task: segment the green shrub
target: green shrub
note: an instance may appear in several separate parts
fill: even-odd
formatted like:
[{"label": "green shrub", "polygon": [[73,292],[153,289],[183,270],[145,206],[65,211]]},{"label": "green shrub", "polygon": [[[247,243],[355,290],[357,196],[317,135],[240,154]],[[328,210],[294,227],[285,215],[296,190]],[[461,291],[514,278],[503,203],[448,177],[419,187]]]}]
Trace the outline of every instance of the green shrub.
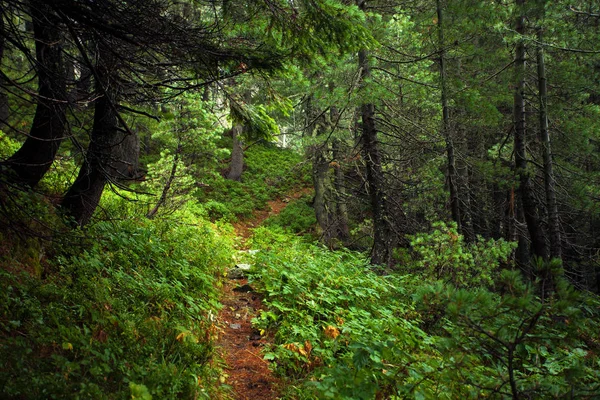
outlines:
[{"label": "green shrub", "polygon": [[245,169],[240,182],[228,180],[219,174],[207,174],[202,177],[205,188],[199,191],[196,198],[207,210],[209,216],[212,220],[223,219],[231,221],[237,218],[249,218],[255,210],[264,208],[269,200],[286,193],[294,187],[304,187],[310,183],[310,175],[307,176],[307,165],[302,164],[300,154],[287,149],[282,149],[269,145],[256,145],[249,148],[245,154]]},{"label": "green shrub", "polygon": [[273,360],[279,372],[299,380],[300,384],[293,396],[312,398],[373,398],[377,392],[393,393],[398,378],[406,375],[413,369],[404,367],[413,362],[417,369],[423,346],[428,348],[427,337],[409,318],[417,316],[402,286],[404,278],[396,276],[382,277],[369,270],[364,257],[348,251],[331,252],[321,247],[304,243],[285,235],[278,227],[274,232],[266,227],[255,231],[252,245],[270,249],[256,254],[256,270],[254,276],[266,296],[264,301],[270,308],[253,321],[257,328],[263,330],[276,329],[276,345],[265,355],[266,359]]},{"label": "green shrub", "polygon": [[428,279],[443,280],[457,286],[466,286],[489,285],[493,283],[493,277],[501,263],[506,263],[509,256],[516,247],[516,243],[509,243],[502,240],[485,240],[480,237],[473,243],[465,243],[463,236],[459,234],[455,223],[438,222],[433,224],[434,231],[427,233],[423,233],[410,237],[412,248],[416,254],[415,261],[411,265],[412,269]]},{"label": "green shrub", "polygon": [[9,137],[0,129],[0,160],[4,160],[8,158],[14,154],[21,146],[21,144]]},{"label": "green shrub", "polygon": [[279,215],[268,218],[265,222],[265,225],[270,226],[279,226],[289,231],[289,232],[297,234],[308,233],[312,231],[317,223],[314,209],[309,205],[310,198],[309,196],[305,196],[297,200],[292,201],[283,209]]},{"label": "green shrub", "polygon": [[582,296],[558,277],[557,292],[551,300],[543,302],[537,297],[535,288],[523,282],[519,272],[504,270],[496,283],[502,288],[500,294],[484,289],[458,289],[441,285],[424,286],[415,297],[418,309],[425,315],[432,313],[437,314],[435,330],[440,335],[435,345],[443,357],[444,369],[424,379],[422,387],[434,387],[443,384],[467,398],[478,398],[483,395],[498,398],[595,398],[600,395],[600,358],[598,352],[600,348],[593,338],[600,327],[597,321],[600,302],[592,296]]},{"label": "green shrub", "polygon": [[3,290],[0,295],[0,358],[3,362],[0,372],[0,398],[104,398],[111,399],[144,398],[211,398],[218,372],[212,367],[212,342],[215,331],[214,317],[217,307],[217,279],[222,265],[231,259],[232,242],[227,233],[201,219],[189,210],[181,210],[173,214],[173,220],[126,219],[113,222],[99,222],[89,228],[80,248],[63,252],[50,263],[45,278],[41,280],[26,274],[0,271]]},{"label": "green shrub", "polygon": [[[433,269],[423,274],[382,276],[372,271],[362,256],[346,251],[331,252],[321,247],[303,242],[276,226],[256,229],[251,245],[264,250],[257,254],[253,278],[268,307],[253,322],[257,329],[274,332],[276,344],[264,355],[280,373],[290,378],[288,395],[292,398],[374,399],[379,398],[453,399],[458,398],[565,398],[573,395],[577,398],[597,398],[600,394],[599,344],[597,340],[599,304],[597,297],[580,295],[558,278],[555,296],[542,303],[536,295],[535,288],[522,282],[518,272],[504,270],[492,283],[499,294],[488,290],[489,282],[466,269],[464,278],[468,285],[451,280],[430,282]],[[433,253],[420,253],[434,261],[450,262],[441,249],[448,246],[449,229],[422,236],[430,240]],[[485,255],[476,253],[484,247],[468,248],[467,262],[476,264],[485,257],[496,265],[504,256],[504,250]]]}]

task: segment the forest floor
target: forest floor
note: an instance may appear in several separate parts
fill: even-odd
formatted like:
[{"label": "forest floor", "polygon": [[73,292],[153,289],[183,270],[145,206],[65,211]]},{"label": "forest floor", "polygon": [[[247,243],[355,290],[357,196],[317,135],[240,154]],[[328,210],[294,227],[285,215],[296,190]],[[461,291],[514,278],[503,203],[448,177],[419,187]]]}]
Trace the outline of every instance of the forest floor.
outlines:
[{"label": "forest floor", "polygon": [[[260,295],[252,291],[246,278],[242,279],[227,279],[222,290],[221,302],[223,305],[218,318],[221,333],[217,345],[225,362],[225,384],[231,386],[233,399],[240,400],[266,400],[277,399],[279,395],[280,382],[273,374],[269,366],[269,362],[263,359],[262,350],[265,346],[272,342],[272,338],[268,334],[264,336],[252,328],[251,320],[257,315],[263,307]],[[284,197],[270,201],[265,209],[255,211],[250,219],[234,223],[235,232],[240,239],[240,250],[248,250],[246,244],[247,239],[251,237],[253,228],[260,226],[268,217],[277,215],[293,200],[298,199],[312,190],[304,188],[296,190]]]}]

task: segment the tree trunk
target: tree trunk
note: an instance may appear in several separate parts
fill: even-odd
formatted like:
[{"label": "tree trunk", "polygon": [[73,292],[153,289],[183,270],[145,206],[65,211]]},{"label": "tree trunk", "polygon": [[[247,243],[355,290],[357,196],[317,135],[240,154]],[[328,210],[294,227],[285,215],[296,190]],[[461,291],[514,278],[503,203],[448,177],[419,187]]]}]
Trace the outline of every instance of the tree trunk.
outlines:
[{"label": "tree trunk", "polygon": [[[394,242],[393,232],[389,221],[387,200],[384,190],[385,185],[381,163],[381,159],[378,146],[377,133],[374,115],[376,110],[373,103],[365,103],[360,106],[361,123],[361,141],[366,167],[366,176],[371,207],[373,215],[373,230],[374,235],[371,259],[371,264],[390,264]],[[370,69],[367,50],[359,50],[359,62],[361,82],[370,76]]]},{"label": "tree trunk", "polygon": [[307,137],[311,138],[314,142],[309,148],[310,156],[312,160],[312,176],[314,192],[313,205],[316,219],[322,234],[322,239],[325,244],[330,245],[332,236],[332,229],[330,217],[327,205],[328,179],[328,174],[329,166],[326,154],[328,150],[328,142],[319,142],[325,130],[325,124],[323,120],[323,115],[320,115],[319,110],[314,110],[312,102],[313,98],[310,94],[305,101],[305,110]]},{"label": "tree trunk", "polygon": [[[537,203],[534,196],[530,174],[527,169],[526,146],[526,106],[524,94],[525,90],[526,60],[525,61],[526,54],[525,45],[523,39],[519,39],[516,46],[515,53],[515,70],[514,117],[514,137],[515,171],[519,179],[519,193],[522,204],[524,217],[531,241],[532,250],[534,255],[546,260],[548,256],[544,233],[543,233],[537,213]],[[521,35],[525,35],[525,17],[523,14],[523,7],[526,0],[517,0],[516,4],[519,10],[519,14],[516,21],[516,32]]]},{"label": "tree trunk", "polygon": [[313,157],[313,184],[315,192],[313,204],[317,221],[322,231],[322,239],[325,244],[330,245],[332,237],[332,226],[326,200],[328,184],[328,175],[329,165],[325,155],[327,146],[327,142],[314,145],[312,149]]},{"label": "tree trunk", "polygon": [[[546,205],[548,212],[548,225],[550,244],[550,257],[562,259],[562,251],[560,230],[558,209],[556,195],[550,139],[548,123],[547,106],[547,84],[543,49],[540,44],[537,49],[537,62],[538,78],[539,102],[540,134],[542,145],[544,168],[544,178],[546,198]],[[539,44],[543,41],[541,27],[537,32]]]},{"label": "tree trunk", "polygon": [[514,221],[514,227],[515,239],[518,244],[515,256],[516,265],[519,266],[529,280],[532,281],[535,279],[534,271],[531,267],[531,256],[529,248],[529,244],[527,238],[527,225],[525,221],[525,218],[522,201],[518,195],[515,201],[516,213]]},{"label": "tree trunk", "polygon": [[[340,140],[336,138],[335,134],[340,120],[340,113],[338,109],[335,105],[330,105],[329,116],[330,136],[333,136],[332,143],[332,157],[334,161],[333,166],[333,186],[331,190],[332,194],[333,212],[332,219],[334,220],[335,232],[335,237],[345,244],[348,240],[350,236],[348,221],[347,197],[346,192],[344,171],[341,164],[342,154],[340,146]],[[334,92],[335,82],[329,82],[329,90],[332,95]]]},{"label": "tree trunk", "polygon": [[[10,113],[8,96],[5,91],[5,85],[8,83],[0,76],[0,130],[4,129],[7,125],[8,118]],[[3,59],[5,46],[4,18],[0,17],[0,66]],[[0,4],[0,16],[4,15],[3,8]]]},{"label": "tree trunk", "polygon": [[71,217],[77,225],[83,226],[89,222],[99,202],[106,183],[110,181],[131,178],[137,168],[136,156],[139,151],[137,144],[137,138],[122,132],[118,128],[117,101],[118,97],[117,86],[113,75],[117,65],[112,58],[111,52],[101,48],[98,55],[98,64],[93,72],[99,97],[95,100],[94,118],[89,146],[83,164],[75,181],[66,194],[61,205],[67,216]]},{"label": "tree trunk", "polygon": [[202,100],[203,102],[207,102],[210,101],[211,97],[211,86],[210,84],[206,84],[204,87],[204,89],[202,95]]},{"label": "tree trunk", "polygon": [[38,97],[36,111],[29,135],[19,150],[7,160],[6,164],[16,173],[19,181],[33,187],[40,181],[51,166],[64,136],[67,102],[65,71],[62,54],[60,31],[57,26],[58,21],[54,18],[50,7],[43,2],[34,1],[31,8],[34,35],[36,50],[38,85]]},{"label": "tree trunk", "polygon": [[92,73],[89,67],[82,63],[77,63],[73,66],[77,69],[79,77],[76,81],[77,102],[84,102],[83,105],[87,105],[87,102],[90,97],[91,87],[91,83]]},{"label": "tree trunk", "polygon": [[334,138],[332,145],[333,159],[337,161],[337,165],[334,166],[334,183],[335,195],[336,215],[337,237],[344,243],[349,239],[350,235],[348,221],[347,199],[345,177],[341,162],[340,164],[341,156],[340,145],[338,140]]},{"label": "tree trunk", "polygon": [[[231,131],[232,133],[232,148],[230,169],[226,179],[237,181],[240,181],[243,173],[244,155],[242,136],[247,133],[248,128],[234,121],[234,125]],[[246,90],[243,94],[243,102],[249,105],[252,100],[252,95],[250,90]],[[206,88],[208,91],[208,86]]]},{"label": "tree trunk", "polygon": [[508,225],[506,222],[505,211],[507,204],[505,197],[506,191],[502,190],[497,183],[494,183],[492,187],[492,193],[491,191],[493,206],[493,216],[491,228],[491,234],[492,238],[497,239],[505,237],[506,233],[506,229]]},{"label": "tree trunk", "polygon": [[240,138],[243,130],[243,125],[235,124],[232,128],[233,145],[232,149],[231,158],[230,169],[226,179],[228,179],[236,181],[240,181],[243,171],[244,158],[243,149],[243,144]]},{"label": "tree trunk", "polygon": [[181,140],[179,141],[174,155],[172,168],[169,176],[164,186],[160,197],[153,209],[148,212],[146,216],[150,219],[154,218],[160,207],[167,201],[168,193],[176,176],[179,161],[179,157],[182,150]]},{"label": "tree trunk", "polygon": [[114,146],[111,139],[117,135],[117,118],[108,98],[104,95],[96,100],[95,105],[94,121],[91,136],[91,141],[85,158],[77,178],[64,197],[62,207],[66,212],[78,225],[83,226],[89,222],[100,200],[105,185],[108,181],[107,161],[112,158],[111,152]]},{"label": "tree trunk", "polygon": [[450,128],[450,119],[447,95],[447,83],[445,59],[446,57],[443,19],[444,15],[442,7],[441,0],[437,0],[436,4],[438,20],[438,33],[439,59],[441,91],[442,115],[442,133],[446,144],[447,160],[447,179],[450,195],[450,206],[452,219],[457,225],[459,232],[462,232],[461,220],[459,203],[458,184],[456,169],[454,146],[451,135]]}]

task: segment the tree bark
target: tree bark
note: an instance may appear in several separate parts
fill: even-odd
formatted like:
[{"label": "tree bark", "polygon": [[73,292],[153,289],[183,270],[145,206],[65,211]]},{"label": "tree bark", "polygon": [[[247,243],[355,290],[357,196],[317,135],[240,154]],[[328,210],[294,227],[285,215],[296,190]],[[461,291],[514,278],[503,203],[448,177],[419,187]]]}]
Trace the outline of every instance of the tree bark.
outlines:
[{"label": "tree bark", "polygon": [[243,144],[240,137],[244,128],[239,124],[235,124],[232,128],[233,145],[232,149],[231,158],[230,169],[226,178],[235,181],[240,181],[243,171],[244,158],[243,149]]},{"label": "tree bark", "polygon": [[[514,139],[515,171],[519,180],[519,193],[523,209],[524,217],[531,241],[531,248],[534,255],[543,259],[547,259],[548,255],[545,237],[541,227],[537,212],[537,203],[534,196],[530,174],[527,169],[528,162],[526,156],[526,106],[525,99],[526,51],[523,39],[519,39],[516,46],[514,67],[515,75],[514,110]],[[525,35],[525,18],[523,11],[525,0],[517,0],[518,14],[516,21],[516,32],[521,35]]]},{"label": "tree bark", "polygon": [[[341,154],[339,141],[334,138],[332,145],[333,159],[337,161],[337,165],[334,166],[334,183],[335,195],[336,215],[337,237],[344,243],[349,239],[350,235],[348,221],[348,216],[347,199],[345,177],[341,162]],[[337,120],[337,118],[332,118],[332,120]],[[333,106],[332,108],[332,114],[333,112]]]},{"label": "tree bark", "polygon": [[[240,181],[243,173],[244,157],[244,152],[242,139],[243,135],[247,133],[248,128],[240,123],[234,122],[234,126],[232,128],[232,148],[230,168],[227,178],[228,179],[236,181]],[[250,90],[246,90],[243,95],[243,102],[249,105],[252,100],[252,95]],[[206,87],[207,91],[208,87]]]},{"label": "tree bark", "polygon": [[84,64],[80,63],[76,63],[75,66],[78,69],[79,77],[76,81],[76,91],[77,95],[76,97],[78,102],[85,102],[86,105],[90,96],[91,88],[91,81],[92,73],[89,67]]},{"label": "tree bark", "polygon": [[315,110],[312,103],[313,98],[310,94],[306,100],[305,105],[307,137],[311,138],[314,142],[309,148],[310,156],[312,160],[312,178],[314,191],[313,204],[316,219],[322,235],[322,240],[325,244],[330,245],[332,236],[332,229],[330,215],[327,205],[328,179],[328,174],[329,166],[326,155],[328,148],[328,142],[319,142],[325,130],[325,124],[323,120],[323,115],[320,115],[319,110]]},{"label": "tree bark", "polygon": [[113,100],[104,95],[96,100],[94,110],[94,120],[91,135],[91,141],[86,156],[75,181],[65,195],[61,205],[68,216],[72,218],[77,225],[82,226],[88,223],[98,205],[105,186],[109,178],[108,165],[107,161],[112,158],[113,140],[117,134],[117,128],[118,124],[116,115],[111,104]]},{"label": "tree bark", "polygon": [[[562,259],[562,249],[558,209],[556,195],[551,146],[548,121],[547,102],[547,83],[543,48],[539,45],[537,49],[537,60],[538,80],[539,102],[540,135],[541,139],[544,167],[544,178],[546,198],[546,204],[548,215],[548,225],[550,244],[550,257]],[[539,43],[543,42],[542,31],[540,27],[537,33]]]},{"label": "tree bark", "polygon": [[99,44],[98,63],[93,71],[98,95],[94,109],[94,118],[89,146],[83,164],[75,181],[65,195],[61,205],[65,213],[69,217],[78,225],[82,226],[88,223],[99,203],[102,193],[107,182],[132,178],[137,168],[137,154],[139,150],[136,137],[123,132],[118,129],[119,119],[117,113],[118,90],[114,74],[118,68],[111,52]]},{"label": "tree bark", "polygon": [[[390,225],[386,195],[384,189],[385,185],[381,163],[381,158],[378,146],[377,131],[375,123],[375,108],[373,103],[365,103],[360,106],[360,111],[362,126],[360,138],[366,166],[366,175],[371,208],[373,215],[373,245],[371,253],[371,263],[375,265],[380,264],[390,264],[394,242],[393,231]],[[367,50],[359,50],[359,62],[361,82],[370,76],[370,69]]]},{"label": "tree bark", "polygon": [[203,102],[207,102],[210,101],[212,92],[210,84],[206,84],[204,87],[204,89],[202,95],[202,100]]},{"label": "tree bark", "polygon": [[332,236],[332,226],[327,205],[327,186],[329,165],[325,156],[327,144],[327,142],[313,145],[313,185],[315,190],[313,205],[317,221],[322,231],[323,242],[328,245],[331,243]]},{"label": "tree bark", "polygon": [[181,141],[179,141],[174,155],[172,168],[171,169],[170,174],[164,186],[160,197],[153,209],[148,212],[146,216],[150,219],[154,218],[159,209],[166,201],[172,184],[175,179],[178,167],[179,162],[179,158],[182,148]]},{"label": "tree bark", "polygon": [[450,195],[450,206],[452,219],[457,225],[459,232],[462,232],[462,228],[460,210],[458,188],[458,181],[457,177],[454,146],[450,130],[450,118],[447,94],[446,49],[445,51],[444,28],[444,15],[441,0],[436,0],[436,4],[438,20],[438,35],[439,57],[440,76],[441,92],[442,118],[442,133],[446,144],[447,162],[447,178]]},{"label": "tree bark", "polygon": [[65,70],[62,53],[60,31],[57,26],[58,20],[53,16],[51,8],[43,1],[33,1],[31,8],[33,27],[36,50],[38,85],[38,95],[36,111],[29,135],[19,150],[7,160],[6,164],[15,172],[19,182],[31,186],[36,186],[51,166],[64,136],[66,117],[67,100]]},{"label": "tree bark", "polygon": [[[10,114],[10,112],[8,96],[5,91],[5,85],[7,84],[3,78],[4,77],[0,77],[0,130],[4,129],[7,125],[8,118]],[[4,14],[2,5],[0,5],[0,65],[3,59],[5,47],[5,31],[4,18],[1,17]]]}]

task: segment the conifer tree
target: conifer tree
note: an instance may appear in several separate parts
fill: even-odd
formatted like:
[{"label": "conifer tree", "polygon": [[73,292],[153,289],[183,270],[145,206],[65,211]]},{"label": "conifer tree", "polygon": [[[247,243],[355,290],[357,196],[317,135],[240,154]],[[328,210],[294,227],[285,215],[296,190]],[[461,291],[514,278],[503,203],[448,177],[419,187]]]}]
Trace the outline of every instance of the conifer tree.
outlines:
[{"label": "conifer tree", "polygon": [[25,184],[32,187],[36,186],[51,166],[61,143],[65,136],[66,112],[67,108],[66,73],[64,62],[63,36],[59,17],[49,5],[42,1],[32,0],[29,5],[31,15],[35,45],[36,62],[35,67],[38,79],[38,90],[36,100],[36,111],[29,134],[20,149],[4,163],[17,175],[11,181]]}]

